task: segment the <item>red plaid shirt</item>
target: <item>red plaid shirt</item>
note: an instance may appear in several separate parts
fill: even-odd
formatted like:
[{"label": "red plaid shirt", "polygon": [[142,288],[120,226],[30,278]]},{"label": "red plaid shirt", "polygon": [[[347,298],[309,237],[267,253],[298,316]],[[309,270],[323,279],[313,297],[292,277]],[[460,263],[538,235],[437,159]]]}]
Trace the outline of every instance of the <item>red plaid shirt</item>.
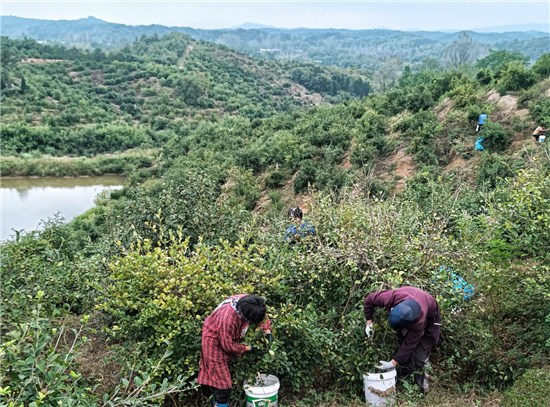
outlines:
[{"label": "red plaid shirt", "polygon": [[[198,384],[207,385],[221,389],[227,389],[232,387],[231,378],[228,366],[228,362],[235,356],[241,356],[246,350],[246,346],[240,343],[240,341],[248,329],[249,323],[244,321],[235,311],[230,302],[222,305],[211,314],[206,320],[203,326],[202,337],[202,348],[200,366],[200,372],[198,378]],[[271,330],[271,323],[267,316],[266,320],[259,325],[264,332]],[[245,296],[246,294],[231,296],[230,299],[239,299]]]}]

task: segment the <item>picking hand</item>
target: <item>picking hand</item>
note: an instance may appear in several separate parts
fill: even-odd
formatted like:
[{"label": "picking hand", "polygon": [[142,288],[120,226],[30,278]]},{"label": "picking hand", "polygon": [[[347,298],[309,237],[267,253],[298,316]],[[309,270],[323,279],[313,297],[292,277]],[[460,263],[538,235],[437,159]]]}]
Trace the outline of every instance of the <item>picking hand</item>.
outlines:
[{"label": "picking hand", "polygon": [[374,333],[375,332],[373,327],[373,323],[371,322],[372,323],[367,323],[365,330],[365,335],[366,333],[367,338],[370,338]]},{"label": "picking hand", "polygon": [[379,361],[380,365],[378,366],[374,366],[378,369],[383,370],[389,370],[394,368],[395,367],[394,365],[390,360],[389,362],[385,361]]},{"label": "picking hand", "polygon": [[251,354],[255,354],[260,355],[264,353],[264,351],[259,348],[252,346],[251,347],[250,352]]}]

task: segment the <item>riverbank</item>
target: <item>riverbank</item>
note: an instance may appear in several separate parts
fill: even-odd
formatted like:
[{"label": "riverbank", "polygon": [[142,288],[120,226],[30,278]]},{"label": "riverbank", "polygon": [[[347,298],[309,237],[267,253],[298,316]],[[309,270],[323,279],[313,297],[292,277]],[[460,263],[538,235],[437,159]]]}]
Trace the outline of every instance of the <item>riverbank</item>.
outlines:
[{"label": "riverbank", "polygon": [[148,168],[154,166],[158,152],[155,148],[148,150],[130,150],[120,154],[104,154],[93,157],[71,157],[65,156],[61,157],[43,156],[30,158],[9,156],[0,158],[0,169],[2,178],[29,177],[77,177],[107,175],[126,175],[135,169],[144,168]]}]

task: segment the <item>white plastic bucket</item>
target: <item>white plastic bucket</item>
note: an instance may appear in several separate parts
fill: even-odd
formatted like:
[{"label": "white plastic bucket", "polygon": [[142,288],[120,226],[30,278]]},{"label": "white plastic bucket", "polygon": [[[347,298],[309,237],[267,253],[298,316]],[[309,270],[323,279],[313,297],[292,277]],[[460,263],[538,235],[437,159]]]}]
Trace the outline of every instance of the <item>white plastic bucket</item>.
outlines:
[{"label": "white plastic bucket", "polygon": [[245,382],[244,389],[246,396],[246,407],[278,407],[278,392],[280,385],[279,379],[273,375],[269,375],[261,374],[261,380],[256,380],[254,384],[246,383]]},{"label": "white plastic bucket", "polygon": [[545,142],[546,136],[544,135],[540,135],[539,138],[539,142]]},{"label": "white plastic bucket", "polygon": [[395,400],[395,388],[397,371],[394,369],[390,371],[382,373],[367,373],[363,375],[366,403],[372,406],[390,406],[394,404]]}]

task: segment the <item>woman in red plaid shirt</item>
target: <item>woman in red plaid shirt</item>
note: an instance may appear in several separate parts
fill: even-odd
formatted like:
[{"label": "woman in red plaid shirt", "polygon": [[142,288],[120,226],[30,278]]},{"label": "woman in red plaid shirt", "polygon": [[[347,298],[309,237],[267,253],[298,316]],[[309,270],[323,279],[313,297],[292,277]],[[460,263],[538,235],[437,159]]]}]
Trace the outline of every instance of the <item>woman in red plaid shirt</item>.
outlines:
[{"label": "woman in red plaid shirt", "polygon": [[214,395],[214,406],[227,407],[229,402],[232,383],[228,365],[233,356],[240,356],[246,352],[254,354],[263,353],[260,349],[239,343],[244,336],[250,324],[260,324],[266,338],[270,343],[274,339],[272,334],[270,321],[266,314],[266,305],[265,300],[257,296],[241,294],[233,296],[223,301],[206,320],[203,326],[202,339],[202,349],[200,363],[200,370],[197,382],[204,386],[208,386]]}]

